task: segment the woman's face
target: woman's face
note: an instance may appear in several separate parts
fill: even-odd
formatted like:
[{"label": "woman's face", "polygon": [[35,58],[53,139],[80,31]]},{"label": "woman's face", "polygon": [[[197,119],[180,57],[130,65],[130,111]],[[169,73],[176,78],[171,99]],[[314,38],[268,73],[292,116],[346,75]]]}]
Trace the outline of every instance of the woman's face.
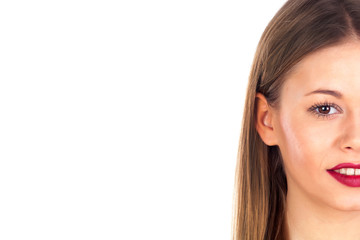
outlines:
[{"label": "woman's face", "polygon": [[284,164],[288,185],[288,194],[301,199],[310,199],[324,206],[342,210],[360,210],[360,187],[349,186],[336,180],[327,170],[331,169],[337,165],[343,163],[360,164],[360,41],[358,42],[351,42],[323,49],[307,56],[295,67],[293,72],[287,77],[281,92],[280,110],[272,116],[272,122],[275,135],[284,160]]}]

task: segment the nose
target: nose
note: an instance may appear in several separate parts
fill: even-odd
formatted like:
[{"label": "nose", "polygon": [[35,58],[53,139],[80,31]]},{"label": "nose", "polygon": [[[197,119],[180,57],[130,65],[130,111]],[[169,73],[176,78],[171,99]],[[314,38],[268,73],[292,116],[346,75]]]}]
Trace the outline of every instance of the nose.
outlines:
[{"label": "nose", "polygon": [[360,115],[356,116],[346,120],[348,122],[344,124],[342,143],[341,144],[343,150],[348,152],[350,151],[354,152],[358,152],[360,155]]}]

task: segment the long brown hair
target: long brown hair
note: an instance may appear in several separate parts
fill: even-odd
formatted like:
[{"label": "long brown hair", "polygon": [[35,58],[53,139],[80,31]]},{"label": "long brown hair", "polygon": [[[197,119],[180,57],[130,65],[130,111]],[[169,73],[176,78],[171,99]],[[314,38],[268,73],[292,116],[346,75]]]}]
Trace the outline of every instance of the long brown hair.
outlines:
[{"label": "long brown hair", "polygon": [[267,26],[260,40],[255,55],[249,79],[243,116],[241,134],[239,143],[235,182],[232,235],[234,240],[263,240],[286,239],[285,228],[285,205],[287,189],[286,177],[283,168],[283,162],[279,146],[267,146],[262,140],[257,132],[255,127],[256,111],[255,96],[257,92],[262,93],[270,106],[278,109],[280,98],[279,93],[287,75],[294,66],[298,62],[308,54],[325,47],[337,44],[350,38],[359,39],[360,33],[360,0],[289,0],[281,8]]}]

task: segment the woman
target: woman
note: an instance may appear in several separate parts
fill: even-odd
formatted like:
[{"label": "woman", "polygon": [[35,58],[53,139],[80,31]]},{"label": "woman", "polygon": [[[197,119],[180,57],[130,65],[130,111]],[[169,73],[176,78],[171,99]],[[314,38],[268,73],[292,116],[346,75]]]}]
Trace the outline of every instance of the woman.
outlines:
[{"label": "woman", "polygon": [[233,238],[237,240],[278,239],[360,239],[360,175],[360,123],[360,0],[288,0],[271,21],[265,30],[258,45],[249,79],[239,147],[235,184]]}]

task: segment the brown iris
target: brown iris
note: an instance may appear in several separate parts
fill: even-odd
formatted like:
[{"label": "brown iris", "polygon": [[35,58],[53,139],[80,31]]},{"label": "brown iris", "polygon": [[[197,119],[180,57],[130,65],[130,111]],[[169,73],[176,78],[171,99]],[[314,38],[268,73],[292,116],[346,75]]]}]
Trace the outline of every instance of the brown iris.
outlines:
[{"label": "brown iris", "polygon": [[330,111],[330,106],[322,106],[320,107],[319,108],[319,112],[322,114],[328,114]]}]

